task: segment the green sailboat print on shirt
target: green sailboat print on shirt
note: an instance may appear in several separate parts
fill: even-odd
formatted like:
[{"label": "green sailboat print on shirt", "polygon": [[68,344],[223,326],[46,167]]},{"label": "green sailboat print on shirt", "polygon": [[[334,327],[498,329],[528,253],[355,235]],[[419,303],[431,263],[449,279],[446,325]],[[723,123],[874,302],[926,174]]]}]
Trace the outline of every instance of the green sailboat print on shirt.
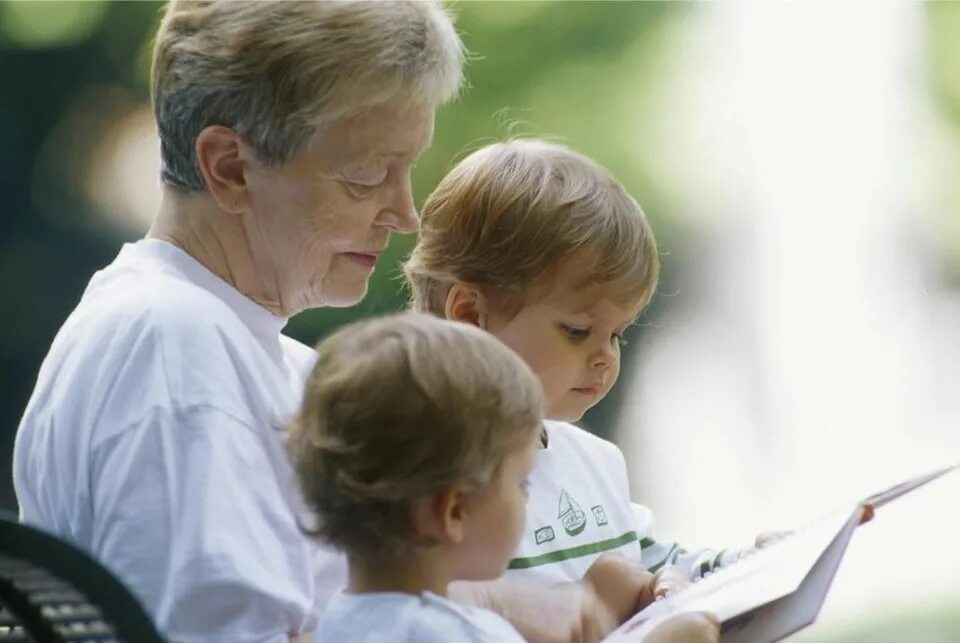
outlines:
[{"label": "green sailboat print on shirt", "polygon": [[565,489],[562,489],[558,509],[558,516],[565,530],[569,535],[574,536],[580,534],[584,529],[586,525],[586,514],[579,505],[568,493]]}]

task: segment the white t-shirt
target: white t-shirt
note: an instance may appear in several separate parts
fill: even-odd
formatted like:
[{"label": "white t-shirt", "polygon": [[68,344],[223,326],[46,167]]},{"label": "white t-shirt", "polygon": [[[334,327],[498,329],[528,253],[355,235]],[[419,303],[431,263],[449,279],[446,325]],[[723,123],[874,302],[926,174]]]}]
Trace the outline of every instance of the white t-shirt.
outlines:
[{"label": "white t-shirt", "polygon": [[561,422],[547,421],[548,446],[539,451],[530,478],[526,526],[516,553],[507,570],[507,577],[559,582],[579,580],[601,554],[617,551],[655,572],[665,564],[676,565],[693,579],[736,560],[743,552],[735,549],[717,551],[706,549],[688,552],[675,543],[654,540],[654,513],[648,508],[631,502],[626,464],[619,447],[573,425]]},{"label": "white t-shirt", "polygon": [[545,423],[548,437],[548,446],[538,451],[529,480],[526,527],[516,553],[508,568],[507,577],[548,580],[557,582],[579,580],[600,554],[617,550],[640,563],[641,553],[635,517],[631,506],[625,461],[619,449],[611,443],[570,424],[549,421]]},{"label": "white t-shirt", "polygon": [[236,642],[287,641],[290,633],[312,628],[320,605],[345,583],[345,562],[341,556],[317,547],[300,532],[295,514],[301,505],[283,448],[283,425],[297,409],[315,354],[310,348],[280,334],[286,322],[250,300],[175,246],[150,239],[125,246],[112,264],[95,275],[53,342],[18,430],[14,453],[14,480],[23,521],[44,528],[89,550],[133,590],[171,641]]},{"label": "white t-shirt", "polygon": [[524,640],[511,624],[495,613],[484,609],[463,606],[429,592],[419,595],[384,592],[357,594],[339,593],[331,599],[319,623],[313,643],[453,643],[522,643]]}]

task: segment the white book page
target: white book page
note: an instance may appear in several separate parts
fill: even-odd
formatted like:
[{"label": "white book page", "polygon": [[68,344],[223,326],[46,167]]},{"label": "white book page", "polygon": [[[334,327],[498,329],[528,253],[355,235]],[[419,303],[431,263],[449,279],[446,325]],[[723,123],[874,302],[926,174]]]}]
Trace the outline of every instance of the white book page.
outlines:
[{"label": "white book page", "polygon": [[[750,619],[740,619],[741,624],[761,617],[762,611],[757,608],[777,602],[764,616],[768,625],[763,628],[765,634],[759,638],[753,635],[755,625],[750,625],[751,642],[777,639],[765,637],[786,627],[789,633],[810,623],[817,614],[851,536],[860,521],[863,506],[879,507],[959,467],[953,465],[910,479],[864,499],[853,507],[832,512],[764,547],[667,598],[655,602],[637,614],[603,640],[608,643],[632,641],[638,642],[658,624],[673,614],[692,611],[706,611],[715,614],[725,625],[724,641],[735,641],[733,619],[753,612]],[[797,591],[803,584],[803,590],[795,600],[781,600]],[[798,623],[792,630],[786,625],[792,618]],[[798,610],[791,617],[785,610]],[[805,584],[809,573],[811,582]]]},{"label": "white book page", "polygon": [[[639,641],[662,620],[672,614],[689,611],[707,611],[713,613],[723,622],[787,595],[796,590],[824,551],[851,519],[851,511],[830,513],[808,525],[748,555],[728,567],[721,569],[671,596],[655,602],[629,620],[604,640],[608,642],[623,641]],[[853,512],[859,516],[859,506]]]}]

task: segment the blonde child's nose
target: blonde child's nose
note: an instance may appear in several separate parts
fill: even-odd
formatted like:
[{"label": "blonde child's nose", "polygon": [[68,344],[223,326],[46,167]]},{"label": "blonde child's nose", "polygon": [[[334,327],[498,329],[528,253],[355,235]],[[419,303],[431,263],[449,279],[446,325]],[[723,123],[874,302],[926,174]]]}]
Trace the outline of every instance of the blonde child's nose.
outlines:
[{"label": "blonde child's nose", "polygon": [[603,347],[591,356],[591,366],[595,368],[606,367],[611,365],[615,359],[615,355],[611,347]]}]

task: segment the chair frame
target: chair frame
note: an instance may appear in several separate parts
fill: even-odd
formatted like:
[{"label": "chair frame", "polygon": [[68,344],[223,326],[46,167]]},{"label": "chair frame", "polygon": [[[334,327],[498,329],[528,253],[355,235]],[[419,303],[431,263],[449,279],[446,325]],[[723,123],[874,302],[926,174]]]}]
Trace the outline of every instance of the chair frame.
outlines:
[{"label": "chair frame", "polygon": [[[164,643],[151,618],[126,586],[102,565],[81,549],[39,529],[19,522],[16,517],[3,512],[0,516],[0,555],[27,563],[68,584],[85,596],[88,602],[99,610],[104,621],[113,627],[117,638],[133,643]],[[65,640],[42,614],[40,607],[32,602],[27,595],[6,578],[0,578],[0,598],[21,621],[28,633],[38,641],[53,642]]]}]

